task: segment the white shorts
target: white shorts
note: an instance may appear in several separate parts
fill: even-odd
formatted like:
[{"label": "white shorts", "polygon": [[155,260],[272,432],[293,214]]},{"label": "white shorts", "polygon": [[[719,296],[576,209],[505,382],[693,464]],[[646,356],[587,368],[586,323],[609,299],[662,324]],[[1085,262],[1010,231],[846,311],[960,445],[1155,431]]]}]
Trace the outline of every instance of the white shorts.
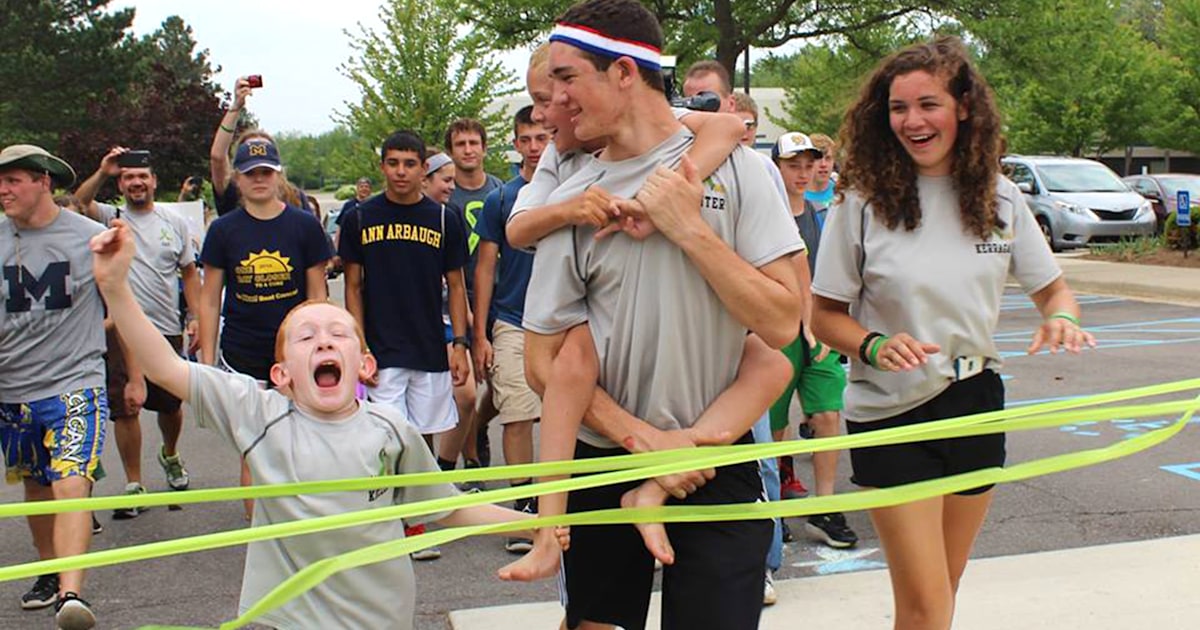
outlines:
[{"label": "white shorts", "polygon": [[369,400],[393,405],[405,412],[410,423],[422,434],[431,434],[444,432],[454,428],[458,422],[458,415],[452,393],[452,378],[450,372],[428,372],[404,368],[384,368],[379,370],[378,385],[367,389]]}]

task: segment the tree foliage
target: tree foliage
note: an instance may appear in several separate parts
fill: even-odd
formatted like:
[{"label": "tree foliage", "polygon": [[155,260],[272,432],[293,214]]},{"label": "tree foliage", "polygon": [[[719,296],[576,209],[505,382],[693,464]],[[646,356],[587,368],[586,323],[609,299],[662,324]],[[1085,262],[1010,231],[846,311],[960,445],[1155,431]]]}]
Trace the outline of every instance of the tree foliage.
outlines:
[{"label": "tree foliage", "polygon": [[361,140],[358,159],[363,166],[377,172],[378,156],[375,146],[394,130],[407,129],[415,131],[430,144],[442,145],[445,128],[457,117],[470,117],[480,120],[489,131],[489,137],[500,138],[508,123],[501,111],[487,109],[492,102],[516,92],[515,77],[507,71],[493,53],[495,48],[485,36],[472,30],[460,15],[460,0],[390,0],[380,9],[377,30],[359,25],[359,32],[347,32],[358,55],[343,66],[343,73],[360,88],[361,100],[348,103],[339,121]]},{"label": "tree foliage", "polygon": [[212,81],[213,70],[206,50],[197,50],[191,29],[179,17],[171,16],[154,32],[139,39],[128,32],[134,17],[133,8],[107,12],[108,0],[45,0],[36,2],[0,0],[6,20],[0,21],[0,117],[0,144],[36,143],[61,156],[83,174],[95,168],[103,154],[116,144],[151,150],[162,195],[176,191],[183,178],[208,172],[208,146],[220,116],[222,94]]},{"label": "tree foliage", "polygon": [[[984,18],[1008,14],[1013,0],[766,0],[755,2],[728,0],[642,0],[663,26],[669,52],[678,56],[682,65],[700,58],[711,57],[719,61],[733,74],[735,63],[748,47],[774,48],[797,41],[812,40],[840,34],[851,34],[901,18],[926,13]],[[575,0],[488,0],[470,5],[470,15],[485,31],[494,35],[498,45],[508,47],[530,43],[543,36],[557,17],[573,4]]]},{"label": "tree foliage", "polygon": [[325,188],[331,185],[352,182],[364,176],[378,180],[378,163],[374,160],[364,163],[363,154],[370,154],[371,148],[361,141],[344,126],[339,125],[330,131],[315,135],[292,133],[277,134],[275,137],[287,170],[289,180],[305,189]]}]

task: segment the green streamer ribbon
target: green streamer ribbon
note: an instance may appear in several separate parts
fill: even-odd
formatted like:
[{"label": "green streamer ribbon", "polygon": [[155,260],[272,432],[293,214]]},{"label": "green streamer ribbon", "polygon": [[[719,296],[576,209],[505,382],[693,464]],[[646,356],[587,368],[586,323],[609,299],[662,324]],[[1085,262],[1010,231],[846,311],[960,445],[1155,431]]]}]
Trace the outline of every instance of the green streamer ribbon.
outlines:
[{"label": "green streamer ribbon", "polygon": [[471,506],[601,486],[791,454],[815,452],[1053,427],[1076,423],[1182,414],[1173,424],[1109,446],[891,488],[758,504],[669,506],[657,508],[611,509],[492,525],[452,528],[363,548],[309,565],[282,583],[239,618],[221,626],[222,630],[241,627],[300,595],[339,571],[389,559],[470,536],[517,531],[532,527],[657,522],[699,522],[761,519],[839,511],[857,511],[905,503],[989,484],[1008,482],[1093,465],[1142,451],[1169,439],[1184,428],[1200,404],[1200,399],[1087,409],[1083,408],[1200,389],[1200,378],[833,438],[754,445],[707,447],[582,460],[408,475],[204,490],[0,505],[0,518],[126,507],[185,504],[459,482],[595,473],[587,476],[440,499],[134,546],[0,568],[0,581],[26,578],[47,573],[98,567],[453,510]]}]

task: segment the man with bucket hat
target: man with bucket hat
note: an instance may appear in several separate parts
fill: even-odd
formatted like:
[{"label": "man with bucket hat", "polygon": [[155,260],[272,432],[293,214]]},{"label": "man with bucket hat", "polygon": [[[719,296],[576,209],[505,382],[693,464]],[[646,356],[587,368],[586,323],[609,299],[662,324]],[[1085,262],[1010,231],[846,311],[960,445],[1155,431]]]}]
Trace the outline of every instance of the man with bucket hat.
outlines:
[{"label": "man with bucket hat", "polygon": [[[8,481],[24,483],[26,501],[88,497],[99,463],[108,411],[104,364],[104,308],[94,280],[88,241],[104,227],[85,217],[58,207],[53,200],[54,188],[71,186],[76,176],[69,164],[34,145],[13,145],[0,150],[0,199],[5,215],[0,221],[0,261],[2,265],[0,328],[0,444],[3,448]],[[21,607],[31,610],[55,604],[58,628],[90,629],[96,621],[88,603],[79,597],[84,573],[80,570],[41,575],[21,600]],[[28,521],[40,559],[45,560],[87,553],[91,541],[92,523],[89,511],[32,517]]]}]

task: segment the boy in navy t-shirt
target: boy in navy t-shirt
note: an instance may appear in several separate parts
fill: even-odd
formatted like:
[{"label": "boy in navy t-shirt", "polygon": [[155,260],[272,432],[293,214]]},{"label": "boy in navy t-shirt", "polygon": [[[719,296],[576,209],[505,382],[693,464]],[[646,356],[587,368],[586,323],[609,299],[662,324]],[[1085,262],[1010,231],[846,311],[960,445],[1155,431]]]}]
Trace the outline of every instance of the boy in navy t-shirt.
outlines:
[{"label": "boy in navy t-shirt", "polygon": [[[201,352],[205,363],[224,366],[267,383],[275,355],[275,335],[286,314],[295,306],[307,300],[327,299],[324,268],[332,254],[320,224],[311,214],[286,204],[278,198],[280,172],[282,168],[277,148],[266,140],[254,139],[239,146],[234,163],[236,171],[234,179],[243,197],[244,206],[215,220],[208,229],[201,256],[205,269],[200,312]],[[217,350],[219,310],[224,317],[219,354]],[[225,297],[222,311],[222,290]]]},{"label": "boy in navy t-shirt", "polygon": [[[366,200],[344,218],[338,246],[346,274],[345,305],[363,327],[370,349],[381,367],[376,381],[368,388],[370,400],[394,404],[406,412],[410,421],[430,442],[433,434],[454,429],[459,419],[452,397],[452,386],[464,383],[469,375],[465,287],[462,269],[466,258],[466,233],[460,216],[422,195],[426,152],[424,142],[412,132],[402,131],[390,135],[382,144],[381,170],[385,183],[384,193]],[[447,356],[441,313],[443,277],[447,285],[453,337],[453,351]]]}]

